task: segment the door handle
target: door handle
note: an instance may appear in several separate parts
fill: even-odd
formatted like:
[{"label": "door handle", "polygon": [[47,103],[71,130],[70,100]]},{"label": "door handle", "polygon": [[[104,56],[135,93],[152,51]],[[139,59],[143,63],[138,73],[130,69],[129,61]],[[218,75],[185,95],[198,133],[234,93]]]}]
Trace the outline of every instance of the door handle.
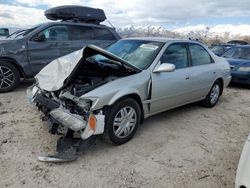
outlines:
[{"label": "door handle", "polygon": [[184,78],[187,80],[189,80],[191,76],[189,75],[188,75]]}]

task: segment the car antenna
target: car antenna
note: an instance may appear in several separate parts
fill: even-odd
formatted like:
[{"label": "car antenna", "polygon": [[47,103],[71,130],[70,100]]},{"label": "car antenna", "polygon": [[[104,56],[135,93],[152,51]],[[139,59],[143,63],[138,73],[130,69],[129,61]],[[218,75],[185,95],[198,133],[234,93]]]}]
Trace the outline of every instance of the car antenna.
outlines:
[{"label": "car antenna", "polygon": [[113,29],[115,29],[115,28],[111,22],[107,19],[106,19],[109,24],[110,24]]}]

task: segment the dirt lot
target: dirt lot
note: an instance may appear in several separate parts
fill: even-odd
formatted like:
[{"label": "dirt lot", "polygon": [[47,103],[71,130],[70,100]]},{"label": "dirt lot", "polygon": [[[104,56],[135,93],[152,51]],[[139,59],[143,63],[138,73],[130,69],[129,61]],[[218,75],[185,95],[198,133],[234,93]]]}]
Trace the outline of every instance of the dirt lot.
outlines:
[{"label": "dirt lot", "polygon": [[121,146],[113,146],[106,144],[99,139],[93,148],[87,151],[75,162],[62,164],[52,164],[37,162],[37,155],[53,153],[57,137],[49,134],[45,123],[40,121],[40,113],[26,103],[25,89],[29,84],[25,83],[14,92],[0,95],[0,187],[103,187],[158,187],[233,187],[237,165],[244,142],[250,130],[250,90],[245,88],[231,87],[227,88],[218,105],[212,109],[203,108],[198,104],[188,105],[147,119],[130,142]]}]

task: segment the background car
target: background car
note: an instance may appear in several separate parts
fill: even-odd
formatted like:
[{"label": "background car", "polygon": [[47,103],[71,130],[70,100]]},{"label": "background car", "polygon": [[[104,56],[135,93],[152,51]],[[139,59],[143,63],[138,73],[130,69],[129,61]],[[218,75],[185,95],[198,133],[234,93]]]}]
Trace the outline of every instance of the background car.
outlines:
[{"label": "background car", "polygon": [[[94,44],[101,47],[106,47],[121,38],[115,31],[115,29],[101,24],[99,23],[107,18],[106,17],[103,10],[76,6],[63,6],[47,10],[44,15],[53,20],[56,19],[61,19],[64,21],[56,22],[50,22],[37,25],[29,29],[24,30],[20,30],[8,37],[8,40],[1,41],[0,46],[0,93],[10,91],[16,88],[20,81],[20,78],[31,78],[50,62],[59,57],[80,49],[87,44]],[[75,15],[69,17],[68,15]]]},{"label": "background car", "polygon": [[3,39],[7,37],[10,33],[8,28],[0,28],[0,39]]},{"label": "background car", "polygon": [[216,55],[221,56],[222,54],[233,46],[235,45],[232,44],[217,44],[210,46],[210,50],[216,54]]},{"label": "background car", "polygon": [[233,83],[237,83],[246,84],[250,85],[250,45],[242,45],[238,46],[235,46],[230,49],[223,54],[222,57],[226,58],[226,59],[230,64],[231,68],[232,80],[231,82]]},{"label": "background car", "polygon": [[[81,135],[81,139],[86,140],[93,135],[102,134],[106,141],[116,144],[122,144],[130,140],[136,132],[138,126],[143,119],[153,115],[179,106],[198,101],[202,101],[205,106],[212,107],[216,105],[224,89],[231,80],[230,69],[228,62],[212,53],[207,47],[199,42],[187,40],[148,38],[135,38],[133,39],[122,39],[106,48],[106,50],[90,45],[79,51],[58,59],[48,65],[35,77],[37,82],[33,87],[28,90],[28,99],[34,103],[49,119],[52,125],[51,129],[55,132],[63,127],[70,132],[78,133]],[[63,133],[68,136],[68,131]]]}]

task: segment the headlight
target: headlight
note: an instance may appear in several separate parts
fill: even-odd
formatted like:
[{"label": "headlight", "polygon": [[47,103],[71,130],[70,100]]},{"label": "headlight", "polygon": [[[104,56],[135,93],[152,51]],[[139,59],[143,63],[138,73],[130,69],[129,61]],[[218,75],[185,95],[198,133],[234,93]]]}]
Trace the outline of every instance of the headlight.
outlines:
[{"label": "headlight", "polygon": [[27,92],[27,99],[29,104],[32,104],[34,97],[39,90],[38,87],[34,86],[32,86],[28,88],[26,92]]},{"label": "headlight", "polygon": [[80,101],[84,101],[89,104],[90,104],[90,107],[93,108],[95,107],[99,99],[98,97],[87,97],[85,98],[79,98]]},{"label": "headlight", "polygon": [[239,66],[238,71],[250,72],[250,67],[240,67]]}]

